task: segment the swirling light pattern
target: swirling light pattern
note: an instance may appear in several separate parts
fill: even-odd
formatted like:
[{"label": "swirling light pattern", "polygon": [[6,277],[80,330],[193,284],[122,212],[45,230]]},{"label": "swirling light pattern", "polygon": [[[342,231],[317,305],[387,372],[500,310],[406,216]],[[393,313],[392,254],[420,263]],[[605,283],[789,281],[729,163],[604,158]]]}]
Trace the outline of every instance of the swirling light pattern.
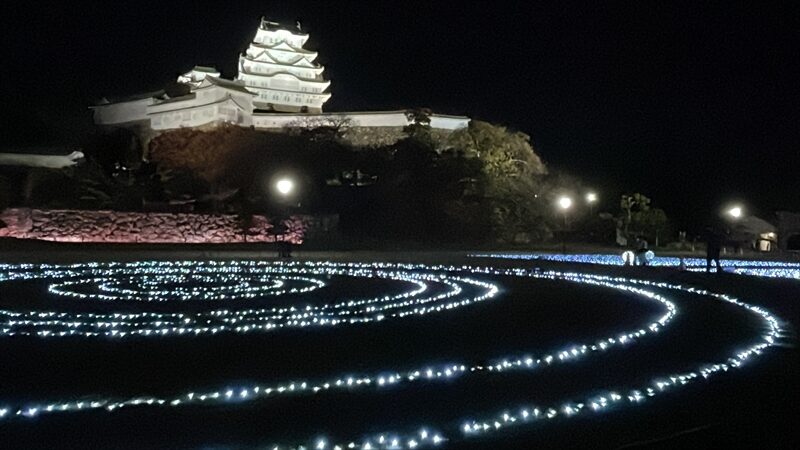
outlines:
[{"label": "swirling light pattern", "polygon": [[[188,405],[211,405],[264,401],[284,396],[321,395],[328,391],[359,391],[437,382],[511,371],[533,371],[612,351],[617,351],[659,332],[679,313],[675,303],[660,292],[674,291],[712,298],[745,310],[763,322],[765,330],[759,338],[732,354],[721,357],[717,362],[700,365],[693,370],[660,374],[648,385],[609,389],[547,405],[538,405],[525,398],[501,411],[463,420],[458,428],[422,426],[405,433],[385,433],[343,442],[333,442],[318,436],[303,444],[274,446],[279,449],[408,449],[437,446],[449,441],[502,432],[522,425],[604,411],[627,405],[632,406],[682,386],[738,368],[776,343],[781,333],[780,321],[764,309],[725,294],[667,283],[580,273],[462,266],[428,266],[416,264],[258,263],[238,262],[234,263],[205,263],[198,266],[237,273],[236,267],[249,267],[258,281],[267,273],[283,276],[313,276],[321,274],[387,278],[417,285],[416,289],[396,295],[364,300],[347,300],[302,311],[311,315],[301,319],[288,314],[285,324],[297,322],[316,325],[333,324],[326,314],[344,312],[347,319],[336,323],[353,323],[449,310],[493,297],[500,291],[497,285],[480,279],[487,277],[523,277],[580,283],[627,292],[660,304],[663,309],[652,321],[632,330],[624,330],[580,344],[574,344],[537,355],[528,354],[482,361],[471,361],[442,365],[431,364],[409,369],[400,365],[372,373],[357,374],[355,370],[341,370],[345,375],[318,380],[288,380],[280,383],[228,386],[209,391],[187,390],[170,397],[144,396],[120,399],[97,396],[82,396],[80,401],[56,401],[0,405],[0,418],[31,418],[46,414],[61,414],[84,410],[112,411],[133,407],[179,408]],[[134,272],[148,277],[153,272],[182,268],[195,269],[197,264],[151,262],[124,265],[28,266],[5,266],[1,280],[54,279],[82,277],[89,280],[114,278],[108,271]],[[42,334],[45,328],[76,321],[77,335],[119,337],[119,333],[143,329],[128,323],[121,313],[116,324],[100,326],[96,321],[107,321],[107,317],[61,317],[63,313],[49,312],[24,326],[37,331],[26,334],[41,337],[63,334]],[[442,295],[423,297],[427,284],[436,282],[450,286]],[[1,336],[23,334],[16,325],[5,323]],[[477,296],[462,296],[462,284],[480,292]],[[147,283],[156,297],[163,295],[157,284]],[[281,289],[271,278],[267,289]],[[3,317],[27,314],[2,311]],[[150,324],[151,317],[138,317],[142,323]],[[239,279],[225,286],[241,286]],[[221,331],[244,332],[230,327]],[[177,334],[171,327],[165,334]],[[104,331],[85,331],[93,327]]]},{"label": "swirling light pattern", "polygon": [[[151,312],[73,313],[61,311],[13,311],[0,309],[0,336],[33,335],[44,337],[61,337],[70,336],[123,338],[137,336],[200,335],[228,332],[242,333],[265,332],[291,327],[333,326],[377,321],[440,312],[492,298],[498,294],[498,287],[490,283],[468,278],[405,270],[401,267],[360,264],[313,263],[213,262],[205,263],[181,262],[149,262],[126,264],[82,264],[65,267],[45,266],[34,268],[27,266],[6,266],[0,281],[53,280],[48,289],[53,294],[82,300],[166,302],[173,300],[239,300],[269,295],[302,294],[324,286],[325,282],[308,276],[338,276],[385,279],[403,283],[413,288],[400,293],[365,299],[341,299],[335,303],[250,309],[225,308],[191,313],[178,312],[174,313]],[[476,295],[465,295],[465,286],[478,291]],[[194,282],[191,287],[182,287],[188,280]],[[423,296],[429,290],[435,291],[433,295]]]}]

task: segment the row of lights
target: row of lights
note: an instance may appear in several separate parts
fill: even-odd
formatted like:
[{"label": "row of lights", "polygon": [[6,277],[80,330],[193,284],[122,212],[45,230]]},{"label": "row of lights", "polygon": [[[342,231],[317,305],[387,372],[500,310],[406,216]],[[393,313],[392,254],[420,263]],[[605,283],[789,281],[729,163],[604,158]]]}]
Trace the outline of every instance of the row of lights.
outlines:
[{"label": "row of lights", "polygon": [[[51,284],[48,288],[49,293],[73,298],[111,301],[129,301],[166,302],[174,300],[192,301],[197,300],[224,300],[307,293],[325,286],[323,281],[307,277],[285,276],[275,278],[268,276],[254,277],[250,274],[226,274],[223,284],[218,284],[219,276],[199,275],[187,276],[183,275],[163,274],[139,278],[125,277],[123,273],[115,272],[115,278],[84,278]],[[282,289],[291,281],[301,286]],[[91,287],[104,293],[86,293]],[[182,284],[194,284],[190,287],[179,286]]]},{"label": "row of lights", "polygon": [[130,406],[153,405],[164,405],[177,406],[195,403],[238,402],[263,397],[325,391],[332,389],[351,389],[363,386],[383,387],[418,381],[431,381],[451,379],[468,373],[499,372],[522,369],[532,369],[575,360],[591,353],[604,352],[615,347],[629,344],[651,333],[655,333],[668,324],[677,313],[677,309],[673,303],[660,295],[638,288],[570,274],[561,275],[544,273],[534,277],[555,280],[561,279],[617,289],[643,296],[661,303],[665,308],[665,312],[653,322],[635,330],[620,332],[583,345],[575,345],[535,358],[526,354],[515,358],[505,358],[470,366],[459,364],[439,366],[427,366],[405,371],[393,370],[370,375],[338,377],[313,384],[305,381],[296,381],[281,383],[272,386],[258,385],[198,393],[193,391],[173,398],[137,397],[122,401],[112,402],[107,399],[102,400],[58,403],[20,409],[16,415],[28,416],[45,412],[64,412],[106,407],[110,411]]},{"label": "row of lights", "polygon": [[[87,409],[104,409],[110,411],[125,407],[148,405],[167,407],[178,407],[189,404],[213,404],[271,398],[275,396],[314,393],[335,389],[349,390],[370,388],[378,389],[403,383],[443,381],[458,377],[516,370],[531,370],[541,366],[564,363],[615,347],[624,346],[665,327],[678,311],[674,303],[650,288],[678,291],[715,298],[745,309],[763,319],[767,330],[757,342],[727,358],[724,362],[702,366],[693,371],[658,376],[651,384],[621,393],[609,390],[604,394],[594,394],[579,402],[564,402],[548,407],[525,406],[509,409],[480,420],[468,420],[463,422],[457,435],[467,437],[505,430],[509,427],[543,419],[568,418],[588,412],[602,412],[615,405],[636,404],[679,386],[736,368],[774,344],[779,336],[780,328],[777,318],[760,307],[747,304],[731,296],[685,286],[624,278],[576,273],[544,272],[516,269],[475,268],[471,267],[375,264],[383,270],[409,271],[422,270],[444,279],[443,273],[466,272],[472,277],[479,275],[529,277],[583,283],[631,292],[662,304],[666,310],[655,321],[635,330],[623,332],[588,343],[561,349],[539,357],[523,356],[473,364],[455,364],[444,366],[428,366],[408,371],[394,369],[371,375],[349,375],[315,383],[303,382],[285,382],[271,386],[259,385],[199,393],[191,391],[172,398],[140,397],[121,401],[107,398],[77,402],[54,402],[22,407],[5,407],[0,410],[0,416],[34,417],[42,413],[66,412]],[[424,428],[420,431],[404,434],[384,434],[346,443],[331,443],[323,437],[311,441],[314,449],[404,449],[438,445],[450,439],[444,434]],[[449,275],[451,279],[466,279]],[[307,448],[302,445],[288,448]],[[334,263],[319,264],[339,266]],[[497,286],[482,281],[487,286]]]},{"label": "row of lights", "polygon": [[623,394],[618,391],[608,390],[601,394],[594,393],[581,401],[561,402],[559,406],[540,407],[529,405],[503,411],[493,416],[489,416],[481,420],[468,420],[462,424],[462,433],[466,436],[480,435],[496,432],[512,426],[525,424],[542,419],[546,420],[558,417],[569,418],[589,412],[601,413],[615,406],[626,404],[638,404],[678,387],[741,367],[748,360],[763,353],[768,348],[775,345],[781,333],[781,327],[777,318],[761,307],[745,303],[735,297],[706,290],[660,282],[626,279],[619,277],[614,279],[622,282],[680,291],[713,298],[733,304],[750,312],[762,319],[766,330],[758,341],[742,350],[738,351],[722,362],[701,365],[693,371],[681,372],[657,377],[652,383],[630,390]]},{"label": "row of lights", "polygon": [[[620,266],[626,264],[626,255],[608,254],[549,254],[527,253],[487,253],[483,254],[471,254],[470,257],[520,260],[538,260],[555,262]],[[731,268],[733,273],[769,277],[800,279],[800,263],[763,260],[722,259],[720,262],[722,267]],[[648,265],[664,267],[680,267],[682,258],[658,256],[653,256],[648,259]],[[684,265],[689,268],[705,268],[707,260],[699,258],[683,258]]]},{"label": "row of lights", "polygon": [[[743,207],[739,205],[734,205],[725,210],[725,213],[733,219],[738,219],[742,217],[744,213]],[[557,202],[560,209],[567,210],[573,205],[573,201],[572,197],[564,195],[564,196],[559,197]],[[590,206],[597,202],[598,198],[597,194],[593,192],[590,192],[585,195],[585,201]]]},{"label": "row of lights", "polygon": [[[265,332],[294,327],[331,326],[371,322],[441,312],[468,305],[494,297],[500,291],[496,285],[468,278],[405,270],[387,264],[291,263],[242,262],[228,264],[181,262],[157,262],[107,266],[85,265],[36,269],[6,266],[0,281],[21,280],[57,280],[68,278],[68,282],[54,282],[49,287],[49,292],[86,301],[132,300],[147,301],[167,301],[171,298],[163,296],[164,289],[149,283],[148,291],[120,292],[113,294],[63,289],[74,285],[107,284],[109,279],[123,278],[135,281],[141,277],[171,285],[185,279],[185,273],[201,274],[208,292],[215,293],[215,287],[224,286],[235,291],[225,294],[231,299],[258,297],[264,293],[259,281],[266,281],[266,286],[275,286],[265,275],[273,274],[284,280],[298,279],[312,282],[308,286],[281,291],[274,294],[301,293],[324,286],[324,282],[309,276],[341,276],[385,279],[410,285],[411,289],[392,295],[381,295],[373,298],[345,299],[332,303],[252,309],[223,308],[193,313],[136,312],[76,313],[60,311],[30,311],[22,312],[0,309],[0,337],[13,336],[63,337],[70,336],[115,338],[213,335],[224,332],[244,333]],[[422,296],[430,290],[432,295]],[[231,289],[229,282],[235,280]]]},{"label": "row of lights", "polygon": [[[573,199],[569,196],[560,196],[557,202],[559,207],[563,212],[571,208],[573,204]],[[594,192],[590,192],[585,195],[585,200],[587,204],[591,206],[598,201],[598,195]]]}]

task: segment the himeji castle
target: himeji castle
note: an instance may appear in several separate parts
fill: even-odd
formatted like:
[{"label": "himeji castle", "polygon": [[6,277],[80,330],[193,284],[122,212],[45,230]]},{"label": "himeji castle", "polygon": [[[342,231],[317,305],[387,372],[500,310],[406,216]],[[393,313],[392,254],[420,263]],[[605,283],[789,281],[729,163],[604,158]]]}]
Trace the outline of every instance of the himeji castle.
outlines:
[{"label": "himeji castle", "polygon": [[[309,35],[303,31],[300,24],[290,27],[262,18],[251,43],[238,59],[238,73],[234,80],[227,80],[213,67],[196,66],[177,78],[177,88],[166,89],[115,100],[104,99],[92,107],[95,124],[102,126],[129,128],[141,134],[152,136],[163,131],[182,128],[207,128],[226,123],[266,130],[278,130],[291,127],[318,126],[329,121],[340,121],[344,119],[355,129],[361,129],[363,136],[372,136],[377,129],[395,130],[401,129],[411,123],[413,115],[405,111],[323,112],[323,106],[331,97],[331,81],[326,80],[324,68],[316,61],[318,54],[305,48]],[[469,117],[438,114],[429,114],[430,126],[434,131],[447,132],[466,127],[470,121]]]},{"label": "himeji castle", "polygon": [[260,110],[290,112],[321,113],[323,105],[332,95],[327,91],[331,81],[325,81],[323,75],[324,67],[316,63],[317,53],[303,48],[309,36],[299,30],[289,30],[276,23],[262,19],[261,24],[252,43],[244,54],[240,55],[238,64],[239,74],[237,79],[243,82],[247,89],[255,93],[254,106]]}]

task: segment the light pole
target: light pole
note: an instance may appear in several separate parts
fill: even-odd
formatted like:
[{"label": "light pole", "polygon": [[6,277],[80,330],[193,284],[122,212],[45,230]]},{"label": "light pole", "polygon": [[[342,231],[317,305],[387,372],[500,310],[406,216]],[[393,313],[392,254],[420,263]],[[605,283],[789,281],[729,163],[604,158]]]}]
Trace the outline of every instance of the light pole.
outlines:
[{"label": "light pole", "polygon": [[588,203],[590,210],[590,217],[593,217],[593,207],[594,203],[596,203],[598,199],[597,194],[594,192],[590,192],[586,194],[586,202]]},{"label": "light pole", "polygon": [[[735,222],[742,218],[744,212],[742,206],[738,205],[732,205],[726,212],[730,219]],[[734,251],[742,255],[743,249],[740,244],[738,240],[733,239],[735,236],[734,231],[734,227],[731,227],[730,239],[735,243]]]},{"label": "light pole", "polygon": [[289,219],[289,207],[288,203],[293,196],[296,188],[294,180],[288,177],[281,177],[276,180],[274,184],[274,188],[281,198],[281,208],[284,213],[273,219],[275,223],[271,229],[275,235],[275,240],[279,246],[278,251],[279,257],[291,257],[291,243],[286,241],[286,232],[285,225],[280,216],[285,215]]},{"label": "light pole", "polygon": [[566,253],[566,243],[565,243],[567,227],[567,213],[569,209],[572,205],[572,199],[567,196],[561,196],[558,201],[558,205],[562,212],[564,220],[564,229],[562,233],[562,253]]}]

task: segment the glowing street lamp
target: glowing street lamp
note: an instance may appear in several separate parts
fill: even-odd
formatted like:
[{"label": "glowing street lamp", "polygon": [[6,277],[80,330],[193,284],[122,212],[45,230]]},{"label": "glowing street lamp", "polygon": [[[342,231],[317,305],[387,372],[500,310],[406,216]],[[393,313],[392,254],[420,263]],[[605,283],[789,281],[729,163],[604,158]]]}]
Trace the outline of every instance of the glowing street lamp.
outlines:
[{"label": "glowing street lamp", "polygon": [[598,199],[597,194],[594,192],[590,192],[586,194],[586,202],[588,203],[590,210],[590,216],[593,216],[593,207],[594,203],[596,203]]},{"label": "glowing street lamp", "polygon": [[572,205],[572,199],[567,196],[563,196],[558,199],[558,207],[562,210],[564,218],[564,226],[566,230],[567,224],[567,212]]},{"label": "glowing street lamp", "polygon": [[[729,233],[733,233],[737,227],[736,223],[743,217],[744,213],[743,206],[734,204],[730,206],[726,211],[725,209],[725,214],[730,221],[730,225],[728,231]],[[743,249],[740,245],[739,240],[733,240],[736,244],[734,247],[734,251],[738,251],[739,255],[743,253]],[[722,250],[723,254],[726,252],[726,248],[723,245]]]},{"label": "glowing street lamp", "polygon": [[288,178],[281,178],[276,182],[275,187],[276,189],[281,195],[286,196],[290,195],[294,191],[295,187],[295,182]]},{"label": "glowing street lamp", "polygon": [[562,210],[564,221],[564,231],[562,234],[562,253],[566,252],[565,236],[567,227],[567,213],[573,203],[571,198],[567,196],[563,196],[558,199],[558,207]]}]

